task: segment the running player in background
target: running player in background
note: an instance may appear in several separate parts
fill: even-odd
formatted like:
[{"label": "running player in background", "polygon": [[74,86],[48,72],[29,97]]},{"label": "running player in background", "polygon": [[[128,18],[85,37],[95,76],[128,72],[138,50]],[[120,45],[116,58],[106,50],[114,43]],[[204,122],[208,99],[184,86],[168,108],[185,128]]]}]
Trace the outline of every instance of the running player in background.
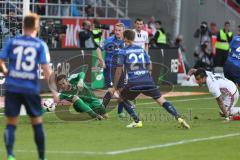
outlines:
[{"label": "running player in background", "polygon": [[[103,45],[98,47],[97,50],[97,54],[100,65],[104,68],[104,71],[105,85],[108,89],[112,87],[113,83],[113,79],[116,68],[116,57],[114,60],[114,55],[117,55],[119,51],[119,49],[123,48],[124,44],[123,37],[123,32],[125,28],[123,23],[117,23],[115,26],[114,31],[114,35],[108,38],[104,41]],[[123,111],[123,104],[120,102],[118,105],[118,113],[119,117],[125,117],[125,115]],[[105,60],[103,60],[101,50],[105,51],[106,57],[105,55]],[[109,94],[109,99],[111,96],[108,91],[107,93],[107,97]]]},{"label": "running player in background", "polygon": [[228,79],[232,81],[238,85],[239,88],[240,86],[240,36],[235,36],[231,42],[230,45],[230,51],[228,55],[228,57],[224,65],[224,76]]},{"label": "running player in background", "polygon": [[220,109],[220,114],[225,117],[226,120],[230,120],[229,116],[236,116],[240,114],[240,107],[235,107],[236,104],[238,100],[239,94],[237,87],[234,83],[226,78],[219,74],[213,74],[212,72],[206,71],[202,68],[198,69],[190,72],[195,76],[196,81],[199,85],[206,84],[208,88],[210,93],[215,97],[217,102]]},{"label": "running player in background", "polygon": [[148,53],[149,51],[148,43],[149,43],[148,35],[147,31],[144,31],[143,28],[144,23],[142,19],[138,18],[135,21],[134,25],[134,29],[133,30],[135,33],[134,44],[141,47],[142,48]]},{"label": "running player in background", "polygon": [[[116,70],[114,82],[114,86],[111,90],[112,93],[118,89],[118,84],[121,76],[124,75],[126,83],[123,88],[119,90],[120,92],[120,96],[126,104],[130,100],[134,100],[141,93],[152,98],[177,120],[182,126],[186,128],[191,128],[180,116],[173,105],[164,98],[161,94],[158,87],[155,84],[151,76],[150,71],[150,60],[149,56],[144,49],[138,46],[133,44],[134,39],[135,35],[135,32],[131,30],[126,30],[123,34],[126,47],[122,49],[119,53],[118,60],[118,66]],[[127,126],[128,128],[141,127],[143,123],[139,120],[136,120]],[[124,72],[122,71],[124,67]]]},{"label": "running player in background", "polygon": [[[38,72],[39,63],[42,69],[46,80],[49,80],[50,75],[52,71],[49,66],[50,58],[49,51],[47,46],[45,42],[38,38],[36,36],[39,29],[39,16],[36,14],[29,14],[24,17],[23,24],[24,35],[9,40],[9,41],[5,46],[2,53],[0,55],[0,67],[6,78],[5,86],[6,90],[5,95],[5,106],[6,126],[4,134],[4,139],[8,157],[7,160],[15,160],[13,149],[15,138],[15,131],[20,110],[22,104],[25,106],[27,113],[30,117],[31,122],[34,132],[34,137],[38,152],[39,160],[45,160],[45,135],[43,127],[42,115],[41,108],[40,88]],[[8,70],[3,60],[7,59],[9,59]],[[53,94],[54,98],[56,99],[57,94]]]},{"label": "running player in background", "polygon": [[105,109],[102,105],[98,98],[96,96],[89,88],[84,82],[85,74],[84,72],[79,72],[81,73],[71,75],[68,79],[65,75],[61,75],[57,76],[56,80],[59,90],[60,88],[59,99],[62,100],[66,100],[72,103],[73,103],[73,108],[74,108],[76,112],[84,112],[89,114],[92,118],[96,118],[100,120],[108,117],[108,116]]}]

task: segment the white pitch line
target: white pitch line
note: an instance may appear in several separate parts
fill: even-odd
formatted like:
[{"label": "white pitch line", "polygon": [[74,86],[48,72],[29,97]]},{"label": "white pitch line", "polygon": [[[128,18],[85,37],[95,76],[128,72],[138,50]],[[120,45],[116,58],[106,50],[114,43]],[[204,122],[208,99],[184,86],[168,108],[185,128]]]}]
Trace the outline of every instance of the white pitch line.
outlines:
[{"label": "white pitch line", "polygon": [[154,145],[150,146],[142,147],[133,148],[122,150],[118,150],[114,151],[106,152],[107,155],[117,155],[127,153],[140,151],[147,150],[155,149],[160,148],[164,148],[173,146],[186,144],[195,142],[199,142],[213,140],[225,138],[231,137],[238,136],[240,135],[240,133],[233,133],[235,134],[231,134],[216,136],[208,137],[204,138],[200,138],[185,140],[174,142],[163,144]]},{"label": "white pitch line", "polygon": [[[93,155],[116,155],[128,153],[154,149],[161,148],[165,148],[173,146],[182,145],[196,142],[200,142],[213,140],[227,138],[231,137],[240,136],[240,133],[235,133],[231,134],[227,134],[225,135],[213,136],[204,138],[200,138],[185,140],[180,141],[154,145],[143,147],[131,148],[127,149],[119,150],[104,152],[83,151],[69,151],[63,150],[65,151],[55,150],[47,150],[46,152],[50,154],[74,154]],[[16,150],[13,152],[26,153],[36,153],[36,151],[30,150]],[[0,150],[0,152],[5,152],[2,150]]]}]

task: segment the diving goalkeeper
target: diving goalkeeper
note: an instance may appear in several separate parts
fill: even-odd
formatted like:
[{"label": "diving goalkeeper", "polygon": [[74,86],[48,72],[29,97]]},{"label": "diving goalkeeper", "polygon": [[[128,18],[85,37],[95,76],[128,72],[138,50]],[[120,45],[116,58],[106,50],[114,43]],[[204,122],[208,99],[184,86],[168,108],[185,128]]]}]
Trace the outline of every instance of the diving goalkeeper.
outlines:
[{"label": "diving goalkeeper", "polygon": [[96,118],[100,120],[103,119],[107,118],[108,116],[106,112],[105,107],[103,107],[100,101],[87,85],[84,83],[85,73],[81,72],[77,74],[73,74],[69,77],[63,74],[57,76],[56,81],[56,83],[58,87],[60,93],[58,98],[61,100],[66,100],[73,103],[73,108],[74,108],[76,112],[84,112],[89,114],[92,118]]}]

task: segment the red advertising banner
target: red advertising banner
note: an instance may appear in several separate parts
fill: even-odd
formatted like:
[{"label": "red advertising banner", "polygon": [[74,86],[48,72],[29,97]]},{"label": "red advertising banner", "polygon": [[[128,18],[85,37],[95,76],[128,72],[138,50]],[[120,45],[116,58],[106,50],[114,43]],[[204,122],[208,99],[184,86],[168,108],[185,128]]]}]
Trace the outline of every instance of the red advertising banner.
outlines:
[{"label": "red advertising banner", "polygon": [[[63,19],[62,21],[62,25],[67,25],[66,34],[62,36],[62,48],[77,48],[79,45],[79,33],[81,30],[82,24],[85,19]],[[119,22],[119,19],[100,19],[100,24],[105,24],[110,26],[110,30],[103,30],[103,37],[105,38],[109,36],[110,32],[114,29],[114,25]],[[88,19],[92,24],[93,20],[94,19]]]}]

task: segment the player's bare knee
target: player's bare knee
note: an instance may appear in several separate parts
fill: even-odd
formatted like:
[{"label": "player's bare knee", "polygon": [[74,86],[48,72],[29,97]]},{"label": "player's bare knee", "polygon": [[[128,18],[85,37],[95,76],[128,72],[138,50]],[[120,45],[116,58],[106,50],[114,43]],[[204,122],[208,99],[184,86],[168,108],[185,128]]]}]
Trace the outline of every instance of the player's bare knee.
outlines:
[{"label": "player's bare knee", "polygon": [[16,125],[17,123],[17,117],[7,117],[6,122],[7,124],[12,125]]},{"label": "player's bare knee", "polygon": [[166,100],[162,95],[161,97],[160,97],[157,99],[155,99],[156,102],[162,106],[164,102],[165,104]]},{"label": "player's bare knee", "polygon": [[42,122],[42,117],[32,117],[30,118],[31,120],[31,124],[34,125],[41,124]]}]

